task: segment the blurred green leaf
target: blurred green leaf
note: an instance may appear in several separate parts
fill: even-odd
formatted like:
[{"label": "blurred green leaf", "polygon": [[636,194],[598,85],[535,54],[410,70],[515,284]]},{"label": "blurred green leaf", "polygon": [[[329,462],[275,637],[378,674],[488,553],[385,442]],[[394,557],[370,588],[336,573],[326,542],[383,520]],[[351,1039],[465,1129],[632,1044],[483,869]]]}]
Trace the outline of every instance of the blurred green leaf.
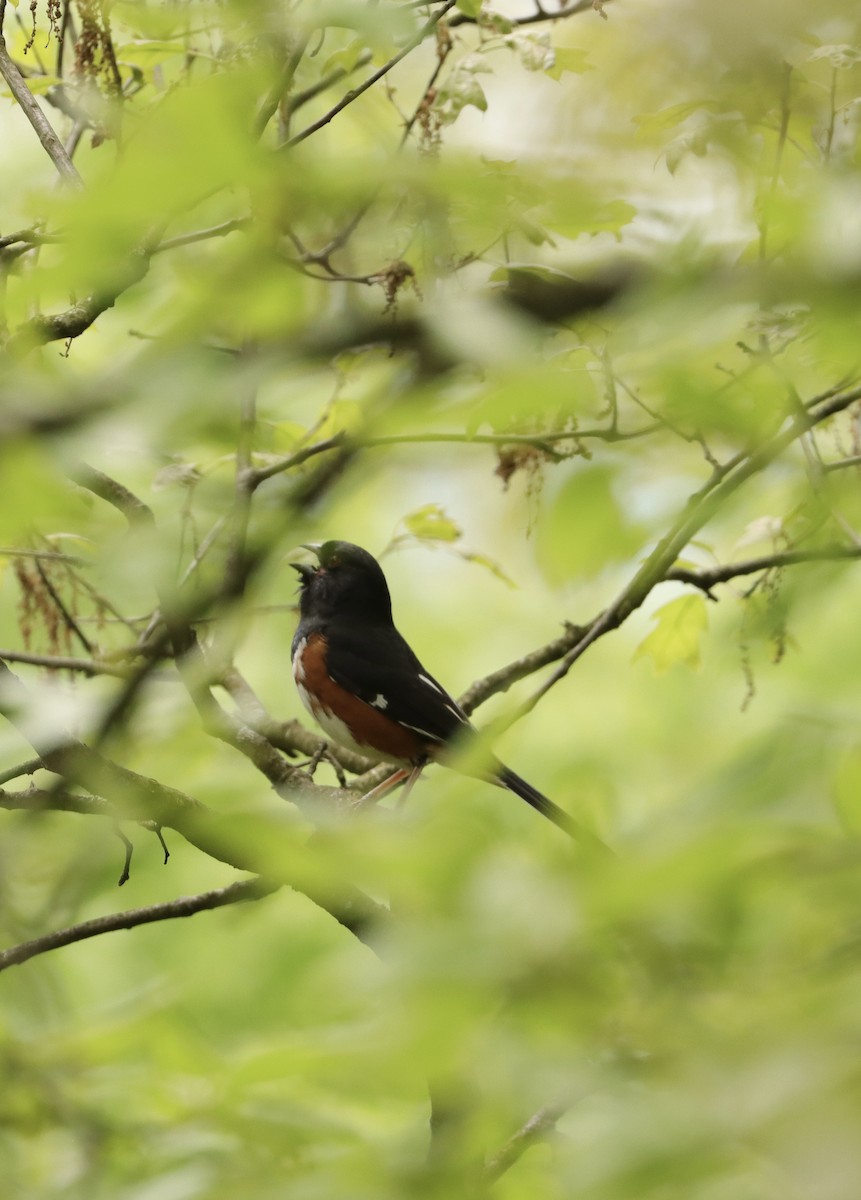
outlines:
[{"label": "blurred green leaf", "polygon": [[483,112],[487,111],[487,99],[476,75],[487,71],[486,66],[478,59],[465,61],[453,70],[446,78],[438,93],[437,110],[445,123],[453,123],[465,107],[471,106]]},{"label": "blurred green leaf", "polygon": [[538,528],[538,549],[541,566],[550,580],[557,583],[596,573],[607,565],[629,557],[639,548],[642,534],[636,523],[631,520],[616,497],[613,472],[607,468],[585,465],[571,474],[548,504],[548,511],[542,515]]},{"label": "blurred green leaf", "polygon": [[459,540],[462,535],[462,530],[444,511],[440,505],[431,503],[403,517],[402,522],[411,535],[421,540],[451,542]]},{"label": "blurred green leaf", "polygon": [[708,617],[705,598],[697,594],[689,594],[677,598],[663,605],[651,615],[657,626],[641,641],[634,654],[634,659],[649,658],[659,675],[676,665],[683,665],[697,670],[701,665],[701,651],[702,639],[708,625]]},{"label": "blurred green leaf", "polygon": [[586,50],[568,46],[553,46],[553,62],[545,67],[545,73],[554,80],[560,80],[565,73],[583,74],[595,69]]}]

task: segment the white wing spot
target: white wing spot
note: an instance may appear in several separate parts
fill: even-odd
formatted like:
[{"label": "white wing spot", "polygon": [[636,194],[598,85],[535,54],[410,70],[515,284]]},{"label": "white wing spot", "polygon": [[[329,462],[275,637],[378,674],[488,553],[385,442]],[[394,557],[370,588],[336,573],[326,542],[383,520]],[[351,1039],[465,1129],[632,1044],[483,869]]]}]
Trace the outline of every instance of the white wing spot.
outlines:
[{"label": "white wing spot", "polygon": [[421,680],[428,686],[440,694],[444,694],[443,689],[430,678],[425,675],[420,673],[417,677]]},{"label": "white wing spot", "polygon": [[388,701],[384,695],[380,692],[371,703],[372,706],[380,710],[385,710],[388,706]]}]

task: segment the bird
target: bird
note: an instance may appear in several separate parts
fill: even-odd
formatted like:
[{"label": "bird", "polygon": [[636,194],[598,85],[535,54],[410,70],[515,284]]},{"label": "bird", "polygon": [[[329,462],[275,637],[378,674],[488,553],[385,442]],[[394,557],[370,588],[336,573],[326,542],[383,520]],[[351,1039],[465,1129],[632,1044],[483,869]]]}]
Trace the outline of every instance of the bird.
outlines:
[{"label": "bird", "polygon": [[[364,798],[370,801],[406,778],[405,796],[427,764],[452,757],[448,752],[465,748],[479,734],[459,705],[426,669],[393,623],[391,595],[380,563],[367,550],[346,541],[332,540],[302,545],[316,555],[317,566],[304,562],[290,563],[300,576],[299,620],[291,646],[293,676],[301,701],[322,729],[334,741],[355,752],[393,764],[399,769]],[[482,777],[514,794],[575,839],[589,847],[608,851],[603,841],[503,763],[493,758],[483,761]]]}]

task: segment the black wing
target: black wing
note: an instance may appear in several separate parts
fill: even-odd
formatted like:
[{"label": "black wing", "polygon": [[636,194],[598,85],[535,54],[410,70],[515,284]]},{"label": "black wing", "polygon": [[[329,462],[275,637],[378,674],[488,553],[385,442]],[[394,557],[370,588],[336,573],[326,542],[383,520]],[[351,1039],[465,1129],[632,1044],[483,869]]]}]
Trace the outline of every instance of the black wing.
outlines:
[{"label": "black wing", "polygon": [[366,702],[401,724],[420,733],[434,742],[446,742],[471,726],[456,702],[422,665],[408,645],[394,627],[364,627],[360,629],[352,628],[341,633],[327,629],[327,669],[332,679]]}]

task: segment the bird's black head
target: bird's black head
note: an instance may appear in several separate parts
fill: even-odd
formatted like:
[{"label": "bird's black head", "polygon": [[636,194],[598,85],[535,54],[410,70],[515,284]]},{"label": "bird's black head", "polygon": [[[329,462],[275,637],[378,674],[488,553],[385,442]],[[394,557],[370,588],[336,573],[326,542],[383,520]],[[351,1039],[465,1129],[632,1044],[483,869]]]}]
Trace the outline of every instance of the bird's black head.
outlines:
[{"label": "bird's black head", "polygon": [[329,541],[319,545],[307,545],[317,556],[319,565],[315,567],[307,564],[291,564],[301,577],[300,614],[303,619],[327,620],[333,616],[351,617],[367,621],[391,622],[391,599],[383,572],[378,562],[364,549],[345,541]]}]

